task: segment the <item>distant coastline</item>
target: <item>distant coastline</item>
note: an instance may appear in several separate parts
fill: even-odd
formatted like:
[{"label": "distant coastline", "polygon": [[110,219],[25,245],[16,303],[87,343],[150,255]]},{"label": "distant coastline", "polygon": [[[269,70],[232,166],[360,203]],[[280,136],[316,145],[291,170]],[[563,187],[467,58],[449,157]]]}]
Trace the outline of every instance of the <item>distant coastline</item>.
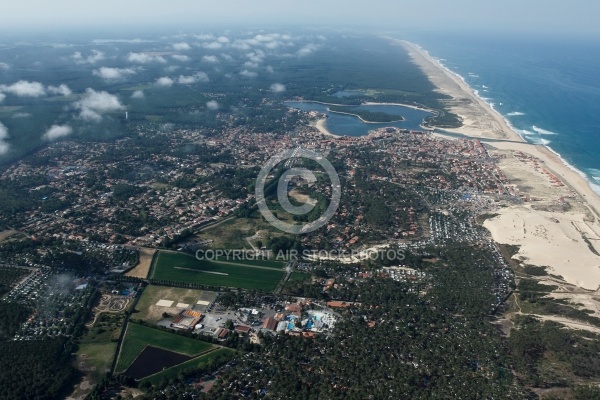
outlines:
[{"label": "distant coastline", "polygon": [[[448,108],[462,119],[462,127],[435,131],[434,135],[456,141],[457,136],[479,140],[488,146],[491,152],[499,155],[499,166],[508,179],[508,184],[518,189],[523,203],[508,203],[501,205],[497,212],[498,216],[484,221],[495,242],[518,246],[519,250],[514,257],[526,264],[550,267],[554,274],[562,276],[568,282],[590,290],[596,290],[600,285],[600,271],[596,266],[600,264],[600,257],[588,246],[589,238],[600,240],[600,196],[594,190],[584,174],[565,161],[559,154],[547,146],[527,142],[510,123],[510,122],[473,90],[462,77],[444,66],[416,44],[389,38],[405,47],[409,54],[440,92],[451,97],[446,103]],[[539,229],[543,229],[544,235],[539,235]],[[567,203],[568,208],[558,206]]]}]

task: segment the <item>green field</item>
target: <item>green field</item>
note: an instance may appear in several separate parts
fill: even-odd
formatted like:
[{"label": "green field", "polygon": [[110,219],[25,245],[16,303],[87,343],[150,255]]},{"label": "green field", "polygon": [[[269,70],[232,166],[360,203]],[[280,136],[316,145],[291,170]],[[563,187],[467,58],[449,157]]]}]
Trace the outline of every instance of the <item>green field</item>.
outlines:
[{"label": "green field", "polygon": [[148,345],[192,356],[200,354],[209,350],[214,347],[212,344],[174,334],[149,327],[133,323],[129,323],[127,327],[127,331],[122,343],[121,348],[115,370],[117,373],[125,371],[131,365],[146,346]]},{"label": "green field", "polygon": [[289,281],[305,281],[310,279],[312,274],[300,272],[293,272],[290,276]]},{"label": "green field", "polygon": [[220,348],[203,355],[150,376],[141,380],[141,382],[148,381],[154,384],[158,383],[162,379],[168,379],[177,377],[178,373],[184,370],[202,368],[208,367],[212,364],[223,364],[235,354],[234,350],[227,348]]},{"label": "green field", "polygon": [[217,261],[198,260],[193,256],[186,254],[160,251],[156,258],[152,276],[153,279],[196,283],[211,286],[217,286],[252,289],[274,290],[285,274],[282,268],[285,264],[275,261],[237,260],[225,261],[221,260]]}]

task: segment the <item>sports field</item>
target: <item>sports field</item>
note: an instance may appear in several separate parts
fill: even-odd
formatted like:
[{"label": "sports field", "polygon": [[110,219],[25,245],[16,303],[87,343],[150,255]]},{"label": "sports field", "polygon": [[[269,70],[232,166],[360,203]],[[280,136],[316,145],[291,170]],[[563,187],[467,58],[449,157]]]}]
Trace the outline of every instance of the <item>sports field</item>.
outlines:
[{"label": "sports field", "polygon": [[198,340],[185,337],[134,323],[129,323],[127,329],[119,354],[115,370],[118,373],[125,371],[135,360],[147,345],[183,354],[193,357],[205,352],[215,347],[215,346],[209,343]]},{"label": "sports field", "polygon": [[274,290],[284,275],[284,263],[275,261],[245,260],[199,260],[188,254],[160,251],[155,260],[155,264],[152,269],[152,279],[196,283],[211,286],[216,286],[252,289]]}]

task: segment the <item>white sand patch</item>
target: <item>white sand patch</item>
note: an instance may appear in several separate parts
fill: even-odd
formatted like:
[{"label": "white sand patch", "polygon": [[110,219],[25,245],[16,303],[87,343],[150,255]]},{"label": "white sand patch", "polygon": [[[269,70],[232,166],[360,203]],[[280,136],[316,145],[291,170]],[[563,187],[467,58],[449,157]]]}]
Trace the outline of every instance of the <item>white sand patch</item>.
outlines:
[{"label": "white sand patch", "polygon": [[206,306],[210,304],[210,302],[208,301],[200,300],[195,304],[199,305]]},{"label": "white sand patch", "polygon": [[189,306],[189,304],[183,303],[177,303],[177,306],[175,307],[180,308],[188,308]]},{"label": "white sand patch", "polygon": [[174,302],[174,301],[162,299],[156,303],[157,306],[164,307],[171,307]]},{"label": "white sand patch", "polygon": [[535,210],[529,207],[520,206],[504,208],[499,210],[499,216],[485,221],[484,225],[491,233],[495,241],[500,243],[520,246],[520,251],[513,257],[529,264],[551,267],[550,273],[562,276],[566,282],[591,290],[596,290],[600,284],[600,257],[591,250],[584,238],[598,243],[599,239],[585,222],[586,215],[582,213],[575,213],[571,212],[561,213]]}]

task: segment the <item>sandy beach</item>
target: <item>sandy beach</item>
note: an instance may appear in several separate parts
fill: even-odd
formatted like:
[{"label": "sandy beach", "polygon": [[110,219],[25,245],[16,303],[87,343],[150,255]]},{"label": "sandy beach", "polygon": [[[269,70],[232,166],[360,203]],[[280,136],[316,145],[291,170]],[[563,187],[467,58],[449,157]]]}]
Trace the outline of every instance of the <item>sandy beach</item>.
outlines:
[{"label": "sandy beach", "polygon": [[[416,45],[403,41],[395,41],[407,49],[413,60],[427,75],[440,92],[451,97],[446,103],[450,110],[461,117],[464,126],[446,131],[467,137],[480,139],[490,150],[490,154],[499,157],[499,166],[524,200],[519,204],[502,204],[496,212],[497,216],[484,222],[496,242],[521,246],[515,257],[523,263],[549,267],[549,272],[563,277],[566,282],[594,291],[600,289],[600,196],[593,191],[584,177],[564,163],[558,156],[544,146],[526,143],[508,124],[505,119],[483,100],[457,75],[447,69]],[[450,139],[456,138],[436,131],[436,135]]]},{"label": "sandy beach", "polygon": [[316,121],[314,127],[321,133],[328,136],[339,137],[339,136],[333,134],[327,130],[325,126],[326,118],[321,118]]}]

